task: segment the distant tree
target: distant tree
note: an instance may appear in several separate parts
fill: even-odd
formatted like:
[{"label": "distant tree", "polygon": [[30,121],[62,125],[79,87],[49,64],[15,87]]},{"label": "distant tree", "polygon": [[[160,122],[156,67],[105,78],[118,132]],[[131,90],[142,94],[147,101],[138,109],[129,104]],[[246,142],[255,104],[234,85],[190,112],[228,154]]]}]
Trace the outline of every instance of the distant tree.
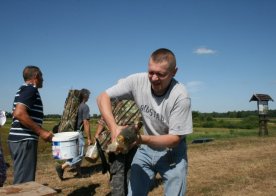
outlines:
[{"label": "distant tree", "polygon": [[46,117],[44,118],[60,118],[62,116],[58,114],[48,114],[44,116]]},{"label": "distant tree", "polygon": [[6,112],[6,116],[7,118],[11,118],[12,117],[12,113],[8,112]]},{"label": "distant tree", "polygon": [[100,118],[100,115],[94,114],[93,113],[92,118]]},{"label": "distant tree", "polygon": [[193,119],[197,119],[199,117],[200,113],[197,111],[192,111],[192,115]]}]

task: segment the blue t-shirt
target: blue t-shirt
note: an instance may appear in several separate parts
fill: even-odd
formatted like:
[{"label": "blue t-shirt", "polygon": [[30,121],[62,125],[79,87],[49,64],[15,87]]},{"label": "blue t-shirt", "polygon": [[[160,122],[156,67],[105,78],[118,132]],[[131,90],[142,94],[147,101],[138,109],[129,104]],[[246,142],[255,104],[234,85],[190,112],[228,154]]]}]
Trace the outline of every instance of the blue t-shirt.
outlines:
[{"label": "blue t-shirt", "polygon": [[[31,119],[35,122],[40,126],[42,126],[44,114],[43,113],[43,106],[41,98],[39,92],[37,88],[31,84],[23,84],[16,93],[13,105],[13,111],[14,111],[17,104],[23,104],[27,107],[27,111]],[[14,117],[13,116],[10,132],[8,137],[8,141],[13,142],[17,142],[25,140],[38,140],[38,135],[33,131],[23,125]]]}]

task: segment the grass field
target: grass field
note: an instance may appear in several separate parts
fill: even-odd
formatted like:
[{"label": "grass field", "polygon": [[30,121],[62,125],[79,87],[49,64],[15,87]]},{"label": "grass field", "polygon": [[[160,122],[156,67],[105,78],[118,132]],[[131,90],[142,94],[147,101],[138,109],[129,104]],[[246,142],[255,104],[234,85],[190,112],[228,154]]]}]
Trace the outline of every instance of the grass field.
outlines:
[{"label": "grass field", "polygon": [[[276,185],[276,120],[272,119],[269,123],[269,136],[258,137],[258,129],[236,129],[214,128],[195,128],[193,134],[188,137],[188,148],[189,164],[187,182],[187,196],[202,195],[218,196],[223,195],[227,196],[246,195],[256,195],[269,196],[275,195]],[[84,159],[82,163],[82,171],[90,175],[90,177],[79,179],[72,177],[75,173],[71,171],[66,171],[64,175],[66,179],[60,182],[55,172],[55,161],[51,155],[51,144],[40,141],[39,146],[38,161],[36,181],[55,189],[59,195],[97,195],[95,196],[109,195],[108,176],[101,174],[101,163],[99,162],[92,164],[88,162]],[[11,166],[8,170],[8,177],[4,186],[12,183],[12,164],[7,147],[6,139],[9,127],[9,120],[4,127],[0,128],[1,138],[6,160]],[[156,185],[149,195],[151,196],[163,194],[162,180],[157,175]],[[201,137],[214,138],[212,142],[197,144],[192,144],[192,140]],[[44,125],[47,129],[51,129],[56,122],[54,119],[50,121],[45,121]],[[95,121],[91,121],[92,133],[95,129]]]}]

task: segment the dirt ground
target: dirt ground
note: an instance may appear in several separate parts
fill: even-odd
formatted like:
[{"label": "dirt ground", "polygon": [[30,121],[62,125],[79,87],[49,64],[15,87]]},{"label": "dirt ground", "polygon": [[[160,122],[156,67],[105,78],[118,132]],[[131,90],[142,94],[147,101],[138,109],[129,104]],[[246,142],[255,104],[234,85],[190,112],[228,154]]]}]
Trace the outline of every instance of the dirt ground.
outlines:
[{"label": "dirt ground", "polygon": [[[202,144],[189,144],[188,148],[189,164],[187,182],[187,196],[199,195],[226,196],[248,195],[252,196],[270,196],[275,195],[276,185],[276,137],[251,137],[247,138],[214,141]],[[108,176],[101,173],[101,163],[92,164],[84,160],[82,164],[82,171],[88,175],[86,178],[74,178],[75,171],[67,170],[64,175],[65,179],[63,182],[59,180],[55,172],[55,161],[49,152],[39,153],[36,182],[46,185],[56,190],[59,195],[88,195],[103,196],[110,195],[110,192]],[[150,196],[163,195],[163,187],[161,177],[157,177],[156,185],[153,190],[149,193]],[[5,185],[12,184],[12,166],[8,170],[8,177]],[[10,158],[6,161],[11,164]]]}]

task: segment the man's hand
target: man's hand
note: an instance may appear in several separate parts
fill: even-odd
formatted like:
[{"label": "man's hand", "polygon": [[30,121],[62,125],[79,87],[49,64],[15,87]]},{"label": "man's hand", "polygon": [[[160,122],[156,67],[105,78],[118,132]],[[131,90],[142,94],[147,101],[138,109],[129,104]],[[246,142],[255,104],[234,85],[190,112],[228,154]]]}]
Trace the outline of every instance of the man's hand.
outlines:
[{"label": "man's hand", "polygon": [[88,146],[92,144],[92,143],[91,139],[87,139],[87,144]]},{"label": "man's hand", "polygon": [[119,126],[117,125],[115,130],[111,131],[111,140],[112,142],[115,141],[116,137],[119,135],[122,130],[123,129],[127,127],[129,125],[123,126]]},{"label": "man's hand", "polygon": [[54,135],[53,134],[51,131],[41,131],[40,133],[40,137],[45,141],[51,142]]},{"label": "man's hand", "polygon": [[138,130],[137,135],[136,141],[135,141],[130,145],[129,149],[131,149],[135,146],[140,146],[138,145],[142,144],[142,137],[139,131]]}]

